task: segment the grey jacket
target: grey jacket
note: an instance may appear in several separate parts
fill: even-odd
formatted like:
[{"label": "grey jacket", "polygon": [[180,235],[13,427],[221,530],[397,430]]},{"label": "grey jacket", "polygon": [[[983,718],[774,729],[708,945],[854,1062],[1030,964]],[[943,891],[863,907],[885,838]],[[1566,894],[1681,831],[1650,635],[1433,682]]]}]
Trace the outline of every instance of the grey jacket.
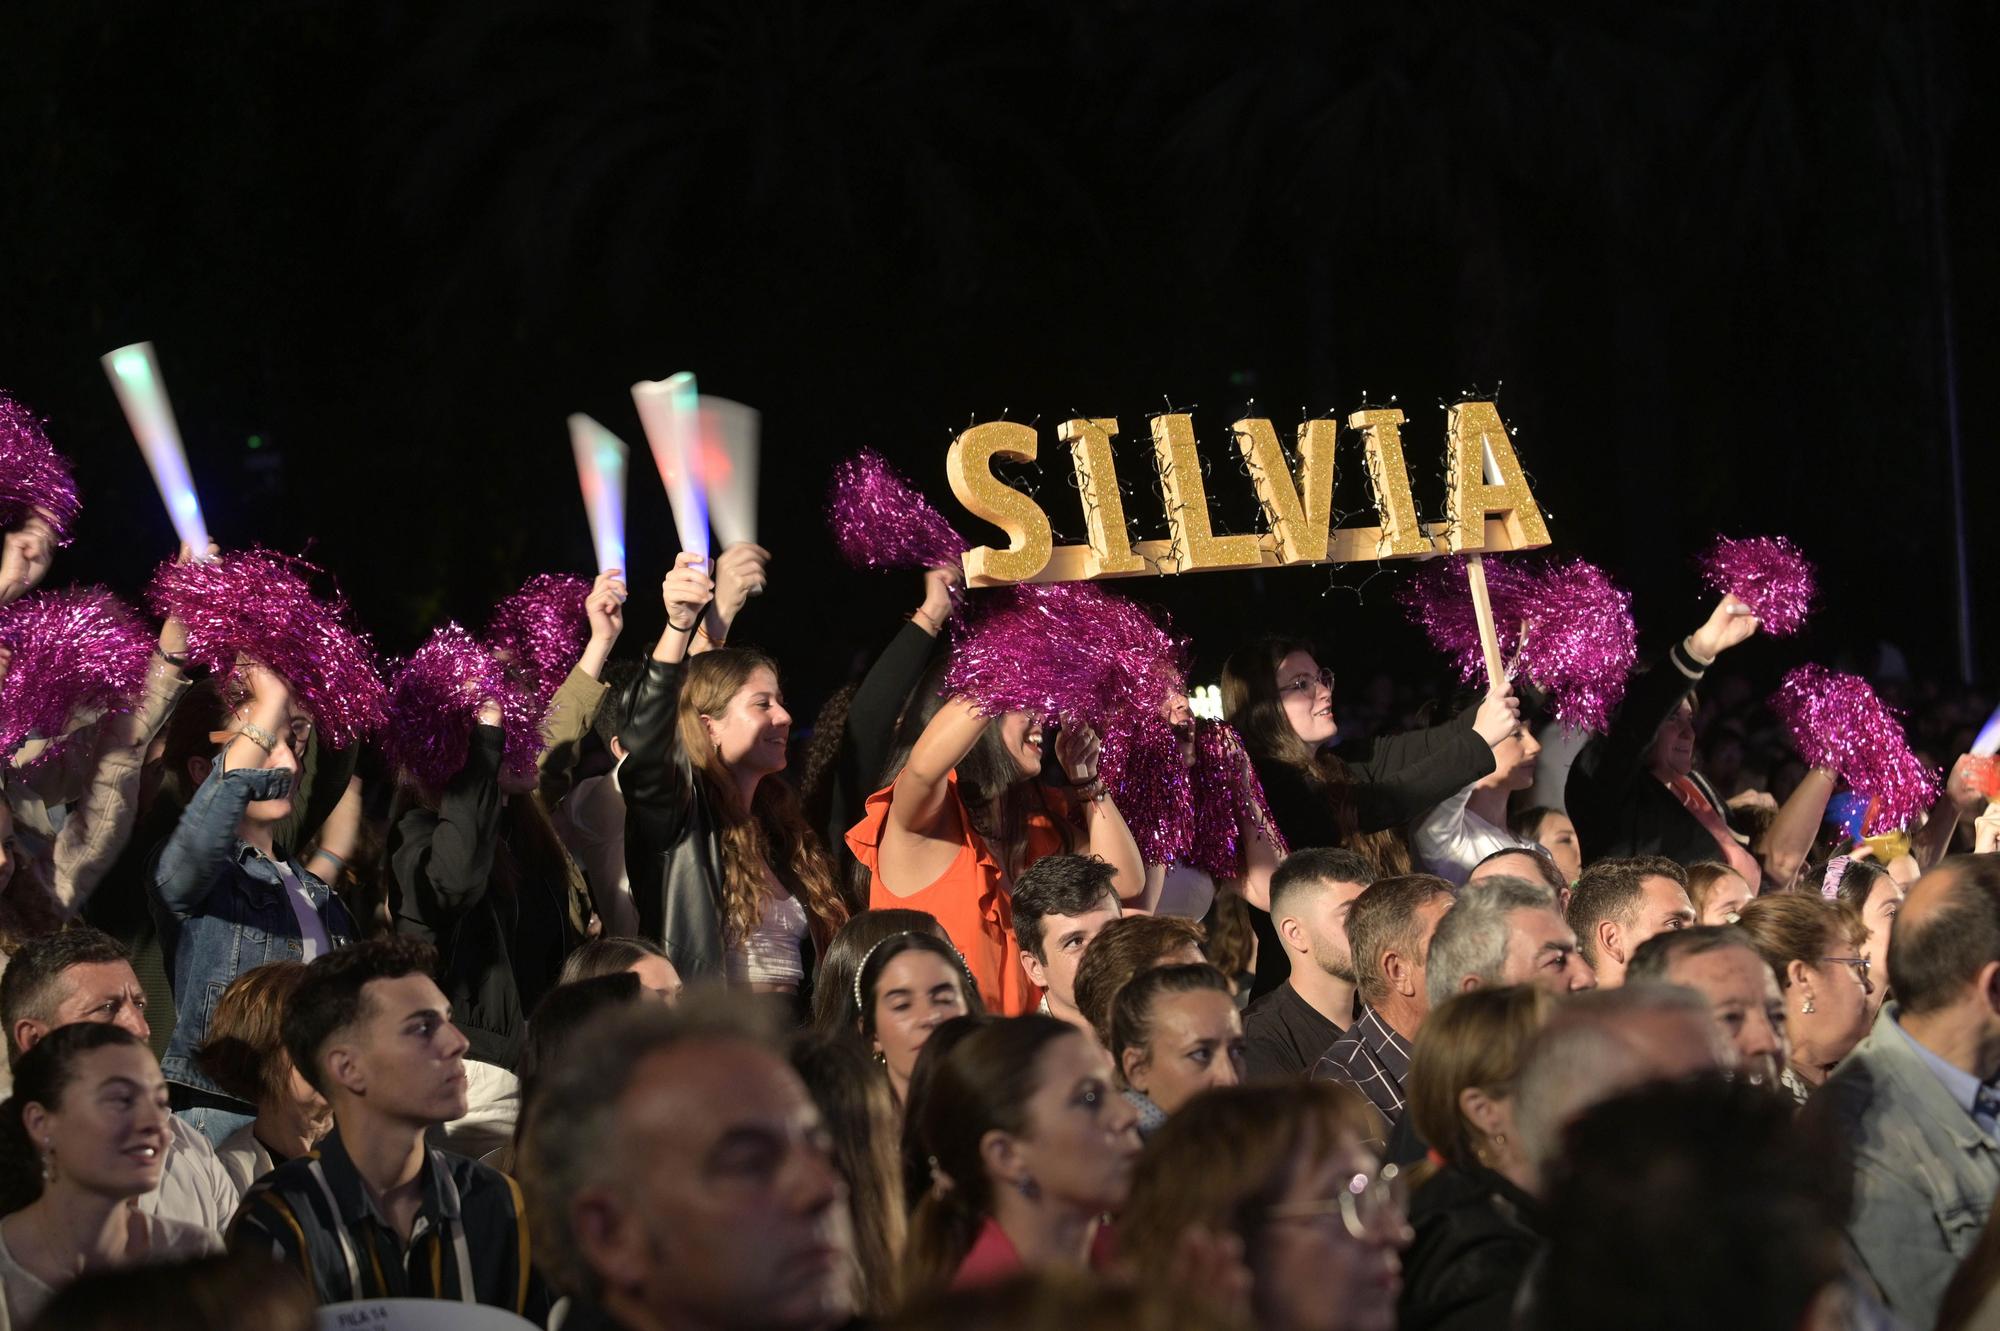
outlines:
[{"label": "grey jacket", "polygon": [[1899,1005],[1887,1002],[1870,1032],[1816,1094],[1809,1112],[1828,1113],[1854,1147],[1855,1209],[1849,1227],[1850,1241],[1893,1312],[1911,1327],[1931,1327],[1951,1275],[1977,1242],[2000,1185],[2000,1143],[1985,1133],[1916,1051],[1906,1033],[1894,1027]]}]

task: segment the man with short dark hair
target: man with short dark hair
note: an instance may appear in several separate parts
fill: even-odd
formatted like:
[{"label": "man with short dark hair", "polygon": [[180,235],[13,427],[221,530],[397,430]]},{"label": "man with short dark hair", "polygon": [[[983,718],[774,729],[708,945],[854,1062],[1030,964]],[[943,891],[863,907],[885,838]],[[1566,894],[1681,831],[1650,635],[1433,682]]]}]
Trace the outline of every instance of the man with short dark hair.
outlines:
[{"label": "man with short dark hair", "polygon": [[1077,1009],[1074,990],[1077,968],[1090,942],[1107,923],[1121,918],[1122,910],[1114,882],[1115,869],[1103,859],[1092,855],[1056,854],[1041,857],[1018,877],[1012,896],[1013,922],[1022,965],[1030,981],[1045,991],[1041,1010],[1088,1032],[1091,1026]]},{"label": "man with short dark hair", "polygon": [[1244,1019],[1247,1076],[1261,1080],[1302,1078],[1354,1020],[1356,976],[1345,925],[1352,904],[1376,878],[1368,861],[1351,850],[1321,847],[1292,852],[1272,873],[1270,883],[1270,917],[1290,968],[1288,982],[1253,1002]]},{"label": "man with short dark hair", "polygon": [[1601,987],[1615,987],[1623,982],[1628,961],[1641,943],[1658,933],[1690,927],[1696,918],[1686,890],[1686,871],[1675,861],[1656,856],[1601,860],[1587,867],[1572,891],[1566,917]]},{"label": "man with short dark hair", "polygon": [[1735,1051],[1738,1074],[1756,1084],[1776,1087],[1790,1057],[1785,1006],[1776,974],[1746,933],[1733,926],[1700,926],[1655,935],[1637,948],[1626,971],[1627,983],[1653,979],[1690,988],[1707,999],[1719,1030]]},{"label": "man with short dark hair", "polygon": [[[53,1030],[77,1022],[92,1021],[118,1026],[143,1040],[151,1038],[145,1015],[146,1000],[125,948],[108,934],[80,925],[22,943],[0,978],[0,1021],[6,1028],[8,1067]],[[143,1212],[221,1231],[237,1207],[237,1190],[204,1134],[177,1115],[169,1117],[169,1141],[159,1187],[139,1197],[135,1204]]]},{"label": "man with short dark hair", "polygon": [[814,1101],[750,1011],[722,994],[697,994],[672,1011],[644,1005],[608,1013],[590,1024],[541,1078],[524,1126],[519,1162],[540,1266],[578,1306],[566,1325],[591,1331],[670,1331],[698,1327],[757,1327],[769,1331],[823,1331],[847,1322],[855,1312],[854,1241],[847,1192]]},{"label": "man with short dark hair", "polygon": [[1949,857],[1913,884],[1897,918],[1887,954],[1891,1000],[1885,1003],[1870,1031],[1815,1095],[1809,1112],[1828,1113],[1855,1148],[1855,1208],[1848,1228],[1851,1242],[1894,1313],[1909,1326],[1933,1325],[1947,1284],[1979,1240],[2000,1181],[2000,1006],[2000,855]]},{"label": "man with short dark hair", "polygon": [[327,1304],[367,1298],[426,1297],[494,1305],[540,1321],[548,1311],[546,1294],[527,1262],[529,1240],[518,1188],[510,1178],[478,1162],[428,1148],[425,1132],[466,1112],[465,1038],[451,1022],[448,1002],[432,977],[438,956],[428,944],[394,935],[332,952],[313,960],[282,1014],[283,1041],[295,1067],[329,1102],[336,1126],[313,1153],[279,1165],[248,1192],[228,1235],[231,1250],[268,1254],[303,1273],[317,1301]]},{"label": "man with short dark hair", "polygon": [[1425,958],[1436,925],[1453,904],[1456,890],[1449,882],[1425,873],[1378,879],[1351,904],[1346,927],[1362,1005],[1355,1024],[1325,1052],[1312,1071],[1312,1079],[1342,1082],[1357,1087],[1381,1115],[1384,1141],[1401,1116],[1405,1101],[1403,1084],[1409,1069],[1410,1047],[1428,1011]]},{"label": "man with short dark hair", "polygon": [[1538,848],[1512,847],[1497,851],[1487,856],[1472,868],[1465,881],[1465,887],[1495,877],[1514,877],[1542,883],[1555,893],[1559,902],[1566,904],[1570,886],[1563,878],[1552,857],[1545,851]]}]

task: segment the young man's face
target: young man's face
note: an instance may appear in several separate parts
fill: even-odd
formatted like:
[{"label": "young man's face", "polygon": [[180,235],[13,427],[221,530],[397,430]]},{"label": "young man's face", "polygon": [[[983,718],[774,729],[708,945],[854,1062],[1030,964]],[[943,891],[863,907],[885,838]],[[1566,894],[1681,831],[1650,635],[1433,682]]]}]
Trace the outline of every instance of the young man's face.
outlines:
[{"label": "young man's face", "polygon": [[1045,960],[1026,948],[1021,951],[1023,966],[1032,982],[1049,992],[1053,1001],[1074,1008],[1074,982],[1078,966],[1087,947],[1105,925],[1121,917],[1121,910],[1115,899],[1106,896],[1097,908],[1077,915],[1050,915],[1043,918],[1042,950]]},{"label": "young man's face", "polygon": [[449,1003],[429,975],[415,974],[371,981],[363,988],[363,1014],[351,1027],[332,1038],[325,1056],[334,1082],[376,1112],[414,1122],[433,1124],[452,1121],[466,1114],[468,1090],[463,1056],[469,1043],[450,1019]]}]

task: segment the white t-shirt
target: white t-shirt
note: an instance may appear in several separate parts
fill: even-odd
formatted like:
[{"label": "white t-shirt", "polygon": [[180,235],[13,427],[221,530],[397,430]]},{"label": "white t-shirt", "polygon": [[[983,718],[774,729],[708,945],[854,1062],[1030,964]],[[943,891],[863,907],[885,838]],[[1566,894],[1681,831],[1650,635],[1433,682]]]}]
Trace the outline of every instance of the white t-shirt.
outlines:
[{"label": "white t-shirt", "polygon": [[177,1115],[170,1117],[170,1139],[160,1187],[136,1200],[136,1208],[147,1214],[218,1232],[225,1230],[239,1202],[239,1192],[205,1136]]},{"label": "white t-shirt", "polygon": [[307,963],[332,950],[330,938],[310,894],[302,882],[283,861],[272,860],[273,864],[285,886],[287,896],[298,923],[302,942],[302,959]]},{"label": "white t-shirt", "polygon": [[[129,1252],[129,1265],[144,1265],[219,1254],[224,1251],[220,1234],[202,1227],[135,1211],[134,1247]],[[32,1322],[58,1292],[17,1262],[7,1246],[4,1230],[0,1230],[0,1292],[4,1292],[4,1308],[10,1325],[23,1328]]]}]

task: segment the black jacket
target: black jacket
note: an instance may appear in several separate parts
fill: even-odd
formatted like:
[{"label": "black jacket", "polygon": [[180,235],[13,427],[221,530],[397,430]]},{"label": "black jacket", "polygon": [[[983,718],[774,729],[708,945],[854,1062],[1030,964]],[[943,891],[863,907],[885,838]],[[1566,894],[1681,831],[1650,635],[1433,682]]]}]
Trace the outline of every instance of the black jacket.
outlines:
[{"label": "black jacket", "polygon": [[567,882],[540,882],[515,869],[502,827],[502,796],[498,785],[504,737],[500,727],[479,725],[472,730],[465,765],[442,794],[437,812],[413,806],[396,822],[389,844],[390,863],[399,891],[397,930],[433,943],[441,953],[441,987],[452,1003],[454,1020],[467,1035],[472,1059],[512,1069],[519,1053],[528,1014],[557,980],[563,960],[583,939]]},{"label": "black jacket", "polygon": [[[649,660],[638,682],[629,723],[620,731],[628,752],[618,774],[626,805],[625,849],[628,877],[637,911],[640,935],[662,945],[685,983],[724,977],[723,867],[720,823],[679,743],[675,718],[684,665]],[[807,998],[816,958],[811,934],[801,943],[807,982],[800,987],[800,1000]]]},{"label": "black jacket", "polygon": [[1635,678],[1608,732],[1583,747],[1570,771],[1564,795],[1567,809],[1588,859],[1659,855],[1685,865],[1717,859],[1720,853],[1714,837],[1648,769],[1646,758],[1656,734],[1700,682],[1706,670],[1678,643],[1663,664]]},{"label": "black jacket", "polygon": [[1465,1171],[1448,1164],[1416,1191],[1408,1214],[1415,1238],[1403,1257],[1403,1289],[1399,1304],[1398,1331],[1506,1331],[1511,1326],[1514,1303],[1525,1272],[1541,1242],[1537,1203],[1501,1175],[1480,1167]]},{"label": "black jacket", "polygon": [[[1496,764],[1491,747],[1470,726],[1476,712],[1468,711],[1448,722],[1424,730],[1372,738],[1343,748],[1338,756],[1349,770],[1352,783],[1348,789],[1358,833],[1378,831],[1409,822],[1465,786],[1493,772]],[[1253,764],[1281,834],[1291,849],[1342,845],[1344,836],[1327,791],[1314,786],[1297,768],[1253,756]]]},{"label": "black jacket", "polygon": [[[900,628],[860,682],[849,703],[838,748],[828,780],[827,804],[821,831],[836,868],[836,881],[847,882],[853,858],[846,845],[845,833],[864,817],[866,799],[879,787],[883,771],[893,751],[897,721],[909,697],[932,662],[940,641],[911,621]],[[865,892],[856,909],[866,907]]]}]

